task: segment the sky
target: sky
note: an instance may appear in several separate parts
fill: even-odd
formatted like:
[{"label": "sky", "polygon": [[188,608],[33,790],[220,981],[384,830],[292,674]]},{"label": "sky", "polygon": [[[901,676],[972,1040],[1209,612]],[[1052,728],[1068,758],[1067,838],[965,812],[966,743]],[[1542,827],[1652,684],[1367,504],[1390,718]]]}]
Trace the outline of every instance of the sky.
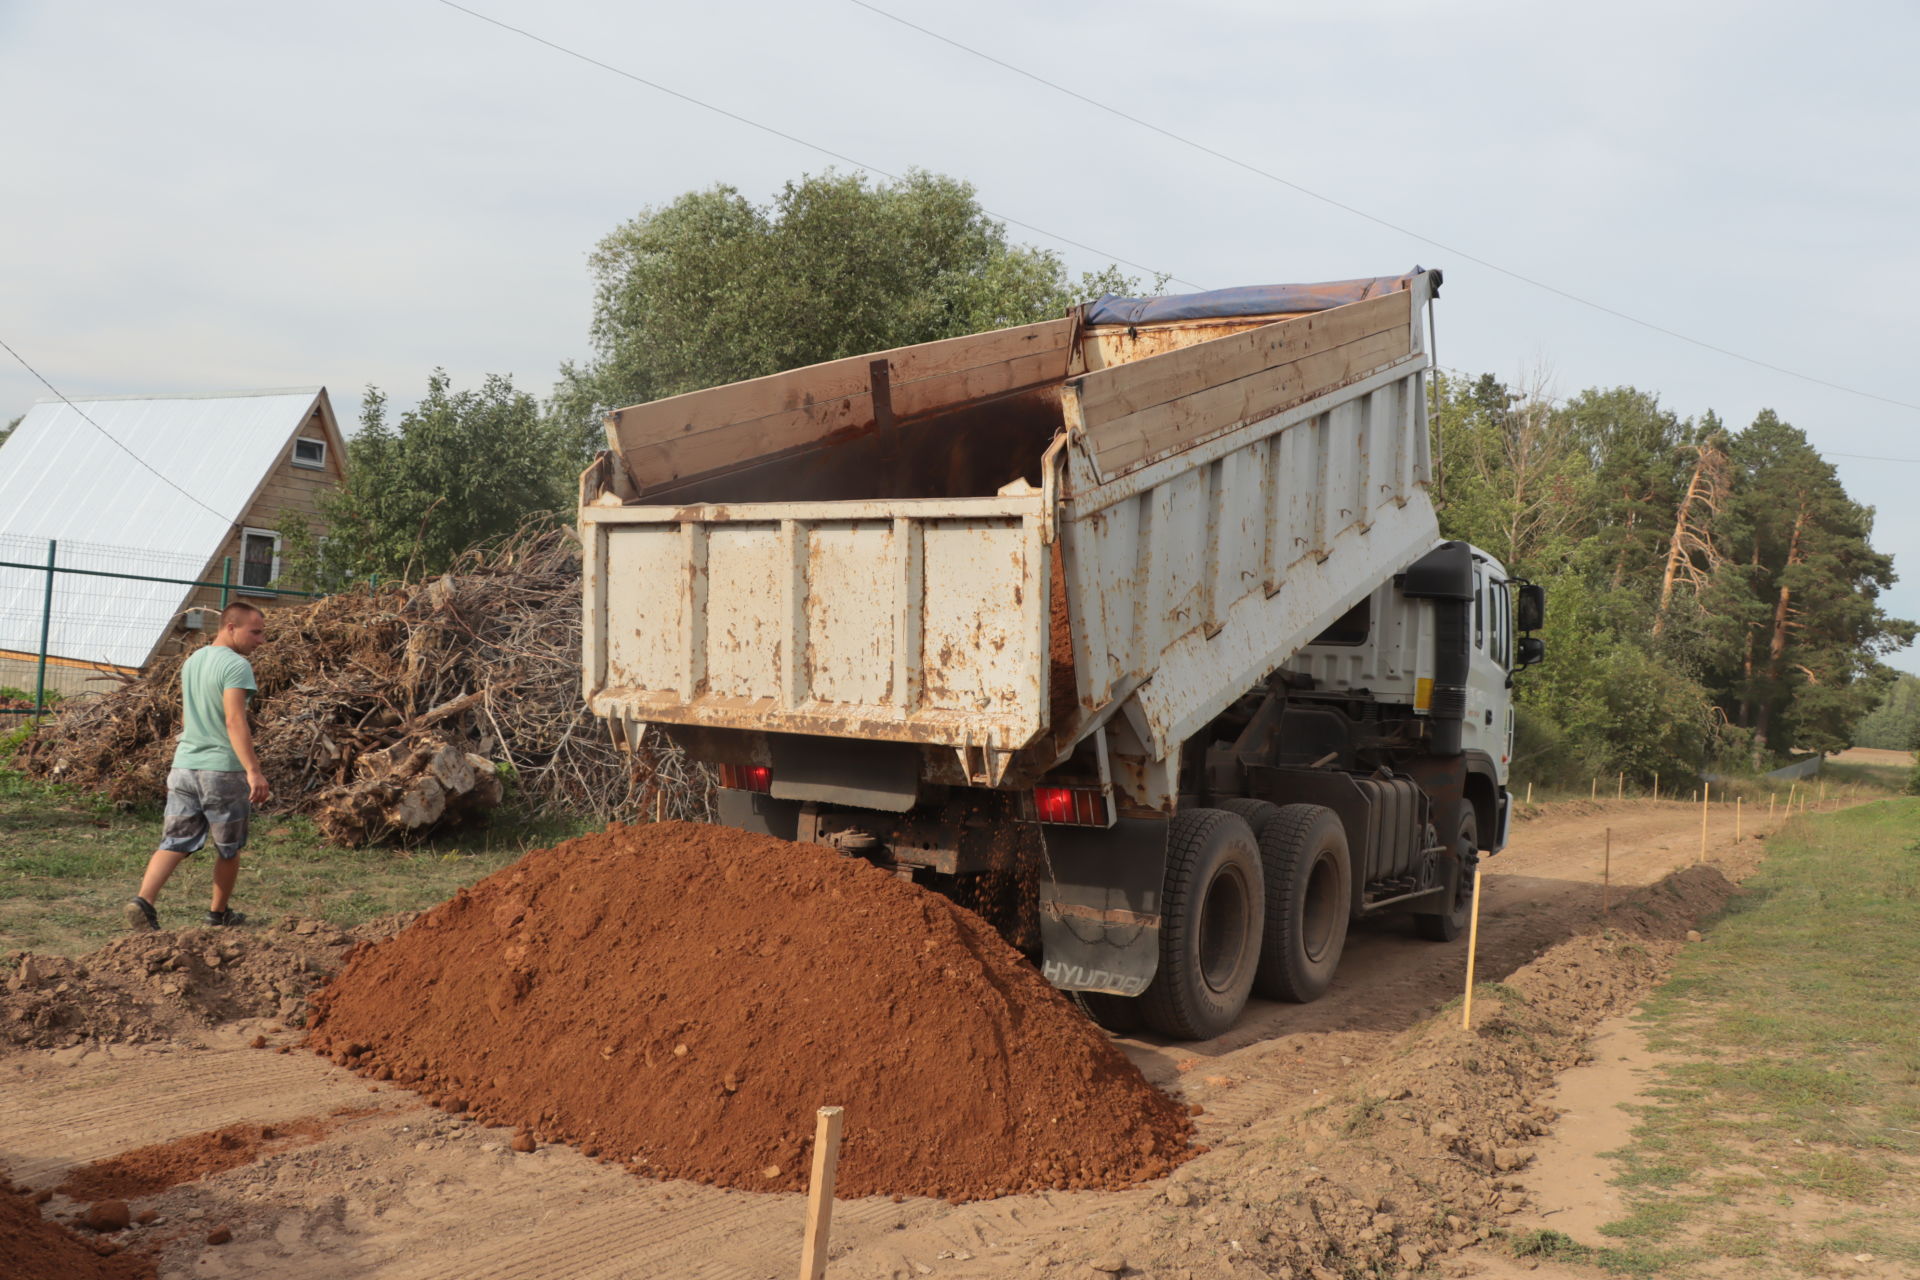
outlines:
[{"label": "sky", "polygon": [[[540,0],[339,0],[326,6],[193,0],[157,5],[0,0],[0,338],[68,396],[326,384],[349,426],[369,383],[405,405],[440,365],[463,387],[492,371],[544,396],[562,361],[587,357],[593,243],[644,208],[722,183],[761,201],[801,174],[865,166],[879,177],[917,167],[968,179],[1014,239],[1057,251],[1074,273],[1117,262],[1175,278],[1169,290],[1394,274],[1417,264],[1445,269],[1435,344],[1442,365],[1522,381],[1541,371],[1554,395],[1630,383],[1685,417],[1711,409],[1736,427],[1771,407],[1831,458],[1852,497],[1877,509],[1875,541],[1905,577],[1882,601],[1892,614],[1920,620],[1920,389],[1910,377],[1916,328],[1898,282],[1920,276],[1919,8],[1909,3],[1639,3],[1571,7],[1507,0],[1188,0],[1186,4],[711,0],[701,5]],[[1274,176],[1261,176],[890,19],[889,13]],[[47,389],[0,351],[0,423],[23,413]],[[1920,648],[1892,661],[1920,673]]]}]

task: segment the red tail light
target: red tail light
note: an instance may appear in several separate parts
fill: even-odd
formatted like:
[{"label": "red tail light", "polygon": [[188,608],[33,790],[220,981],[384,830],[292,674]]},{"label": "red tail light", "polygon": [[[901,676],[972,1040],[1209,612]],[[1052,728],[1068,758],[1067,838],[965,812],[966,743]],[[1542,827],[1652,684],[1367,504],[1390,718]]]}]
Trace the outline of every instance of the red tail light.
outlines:
[{"label": "red tail light", "polygon": [[720,785],[724,788],[743,791],[765,793],[770,792],[771,778],[771,768],[766,766],[744,766],[721,764],[719,768]]},{"label": "red tail light", "polygon": [[1106,802],[1101,790],[1090,788],[1044,787],[1034,788],[1033,799],[1036,820],[1043,823],[1101,826],[1107,826]]}]

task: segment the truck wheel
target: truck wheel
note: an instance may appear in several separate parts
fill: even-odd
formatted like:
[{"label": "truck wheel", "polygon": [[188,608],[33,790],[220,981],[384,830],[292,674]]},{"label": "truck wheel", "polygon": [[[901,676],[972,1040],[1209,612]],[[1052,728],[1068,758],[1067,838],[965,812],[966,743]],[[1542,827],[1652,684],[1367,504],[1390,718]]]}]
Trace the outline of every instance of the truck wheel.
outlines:
[{"label": "truck wheel", "polygon": [[1280,813],[1280,807],[1267,801],[1240,797],[1230,797],[1219,800],[1215,807],[1240,817],[1246,822],[1257,842],[1265,828]]},{"label": "truck wheel", "polygon": [[1421,938],[1438,942],[1452,942],[1468,929],[1473,887],[1469,865],[1475,862],[1478,848],[1476,815],[1471,805],[1463,802],[1459,831],[1454,843],[1455,857],[1450,860],[1450,905],[1447,910],[1431,913],[1419,912],[1414,915],[1415,929]]},{"label": "truck wheel", "polygon": [[1258,965],[1263,923],[1264,881],[1258,847],[1243,819],[1218,809],[1198,808],[1177,815],[1170,824],[1159,939],[1159,962],[1155,977],[1138,1000],[1141,1017],[1150,1029],[1168,1037],[1191,1040],[1208,1039],[1229,1030],[1245,1006]]},{"label": "truck wheel", "polygon": [[1139,1030],[1141,1026],[1140,999],[1104,992],[1074,991],[1070,998],[1097,1025],[1110,1032],[1123,1034]]},{"label": "truck wheel", "polygon": [[1351,909],[1351,867],[1345,829],[1338,816],[1326,807],[1308,804],[1284,805],[1263,834],[1259,845],[1267,882],[1265,936],[1254,989],[1266,997],[1304,1003],[1317,999],[1328,989],[1343,950]]}]

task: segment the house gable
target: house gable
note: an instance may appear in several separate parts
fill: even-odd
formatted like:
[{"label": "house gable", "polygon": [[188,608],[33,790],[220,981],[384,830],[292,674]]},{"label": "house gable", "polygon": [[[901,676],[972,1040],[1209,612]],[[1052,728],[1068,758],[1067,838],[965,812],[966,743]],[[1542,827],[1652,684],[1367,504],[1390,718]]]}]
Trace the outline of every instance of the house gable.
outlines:
[{"label": "house gable", "polygon": [[[226,592],[227,597],[270,608],[288,598],[248,591],[244,585],[249,535],[261,540],[267,534],[277,539],[276,551],[284,551],[284,538],[296,520],[320,536],[326,529],[319,510],[322,495],[344,483],[347,451],[326,390],[322,387],[283,443],[272,465],[261,475],[240,516],[207,563],[201,579],[208,582],[231,580],[235,585]],[[182,605],[182,612],[195,609],[218,610],[223,592],[216,587],[196,588]],[[322,441],[325,453],[318,468],[296,460],[296,445],[303,439]],[[148,662],[182,645],[185,628],[177,626],[158,639]],[[277,553],[272,575],[278,576],[279,568]]]}]

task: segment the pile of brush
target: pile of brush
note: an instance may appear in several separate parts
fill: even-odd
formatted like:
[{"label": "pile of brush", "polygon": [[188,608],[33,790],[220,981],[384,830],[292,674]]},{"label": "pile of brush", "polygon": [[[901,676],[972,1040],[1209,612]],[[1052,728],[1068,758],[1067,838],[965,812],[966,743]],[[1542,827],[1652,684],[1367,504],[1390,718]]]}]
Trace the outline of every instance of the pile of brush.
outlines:
[{"label": "pile of brush", "polygon": [[[259,691],[253,707],[254,743],[275,794],[264,810],[311,815],[331,840],[347,845],[410,839],[492,809],[508,793],[531,816],[705,817],[709,787],[701,769],[661,741],[636,756],[621,752],[581,700],[580,559],[570,530],[528,532],[497,547],[471,553],[445,574],[423,583],[364,588],[269,611],[266,643],[251,656]],[[126,805],[159,803],[180,726],[178,669],[183,657],[168,658],[108,694],[71,703],[24,744],[14,763],[34,777],[81,786]]]}]

